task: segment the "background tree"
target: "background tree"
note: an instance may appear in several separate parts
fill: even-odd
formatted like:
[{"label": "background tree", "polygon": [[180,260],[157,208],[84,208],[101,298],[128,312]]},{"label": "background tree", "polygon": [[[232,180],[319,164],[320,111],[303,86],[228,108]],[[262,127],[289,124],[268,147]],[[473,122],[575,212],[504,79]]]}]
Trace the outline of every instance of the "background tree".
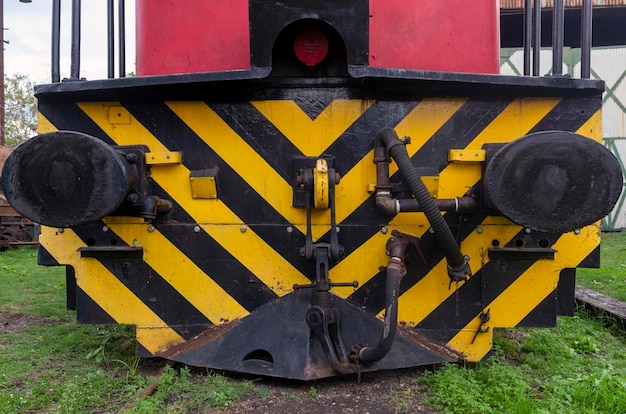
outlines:
[{"label": "background tree", "polygon": [[15,147],[20,143],[36,135],[37,121],[37,105],[33,90],[34,84],[27,75],[16,74],[9,76],[5,75],[5,145],[9,147]]}]

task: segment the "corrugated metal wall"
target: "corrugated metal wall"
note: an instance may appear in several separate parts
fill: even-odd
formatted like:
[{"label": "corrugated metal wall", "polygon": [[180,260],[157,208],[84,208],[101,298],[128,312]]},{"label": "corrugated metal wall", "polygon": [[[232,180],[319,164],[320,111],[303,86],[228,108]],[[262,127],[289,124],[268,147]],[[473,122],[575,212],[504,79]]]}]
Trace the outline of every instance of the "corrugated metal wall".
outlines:
[{"label": "corrugated metal wall", "polygon": [[[603,100],[603,134],[605,146],[611,150],[619,160],[626,177],[626,46],[619,47],[593,48],[591,58],[591,77],[598,79],[603,79],[606,83],[606,90]],[[521,49],[503,49],[501,53],[501,73],[508,75],[521,75],[523,66],[523,53]],[[616,207],[612,213],[603,220],[603,229],[612,230],[626,228],[626,187]],[[580,77],[580,49],[565,49],[563,55],[563,73],[576,77]],[[550,49],[541,50],[540,63],[541,73],[547,75],[551,73],[552,59],[552,53]]]}]

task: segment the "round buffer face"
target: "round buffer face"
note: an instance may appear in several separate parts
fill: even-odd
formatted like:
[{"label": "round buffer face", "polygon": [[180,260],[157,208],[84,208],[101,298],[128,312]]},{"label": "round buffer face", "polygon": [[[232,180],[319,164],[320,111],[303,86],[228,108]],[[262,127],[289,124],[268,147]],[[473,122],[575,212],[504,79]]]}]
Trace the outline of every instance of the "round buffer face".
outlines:
[{"label": "round buffer face", "polygon": [[85,134],[67,131],[59,131],[36,136],[17,147],[6,160],[2,176],[2,183],[7,199],[16,211],[35,222],[54,227],[74,227],[95,221],[111,213],[121,205],[125,198],[130,184],[127,163],[115,149],[98,139]]},{"label": "round buffer face", "polygon": [[515,223],[535,230],[546,231],[567,232],[593,223],[605,216],[611,211],[618,200],[622,189],[622,175],[619,163],[613,154],[596,141],[570,132],[558,131],[548,131],[530,134],[503,146],[490,160],[485,171],[484,182],[486,198],[500,213]]}]

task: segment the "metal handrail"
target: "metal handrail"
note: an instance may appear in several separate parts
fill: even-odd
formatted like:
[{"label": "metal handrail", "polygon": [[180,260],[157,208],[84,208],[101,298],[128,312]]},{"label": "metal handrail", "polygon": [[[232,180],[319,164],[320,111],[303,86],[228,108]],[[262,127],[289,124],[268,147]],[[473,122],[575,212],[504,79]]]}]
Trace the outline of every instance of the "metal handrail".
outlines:
[{"label": "metal handrail", "polygon": [[[70,77],[68,80],[80,80],[80,75],[81,17],[81,0],[72,0],[71,56]],[[51,71],[51,79],[52,83],[57,83],[61,81],[60,76],[60,33],[61,11],[61,0],[53,0],[52,7],[52,24]],[[107,49],[108,77],[112,79],[115,75],[114,71],[115,65],[114,51],[115,31],[115,17],[114,0],[108,0],[107,7]],[[119,71],[119,77],[125,77],[125,0],[118,0]]]},{"label": "metal handrail", "polygon": [[[540,76],[541,23],[541,0],[528,0],[524,0],[524,33],[523,44],[524,66],[524,75],[529,76],[531,71],[531,59],[532,61],[532,76]],[[564,43],[564,0],[554,0],[553,5],[552,34],[552,51],[553,55],[552,66],[552,76],[562,76],[562,62]],[[581,78],[590,78],[590,62],[592,39],[592,0],[583,0],[581,7]]]}]

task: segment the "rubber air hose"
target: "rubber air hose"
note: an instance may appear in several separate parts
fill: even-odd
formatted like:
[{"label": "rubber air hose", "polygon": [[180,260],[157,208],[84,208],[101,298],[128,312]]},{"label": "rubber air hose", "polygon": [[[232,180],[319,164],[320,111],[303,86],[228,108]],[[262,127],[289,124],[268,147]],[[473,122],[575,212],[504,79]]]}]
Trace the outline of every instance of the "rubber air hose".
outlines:
[{"label": "rubber air hose", "polygon": [[399,139],[393,128],[385,127],[378,132],[375,138],[375,145],[383,144],[391,157],[397,164],[418,204],[422,207],[425,215],[431,226],[437,241],[447,260],[449,278],[454,281],[464,281],[471,275],[471,270],[450,229],[440,213],[435,201],[429,193],[412,163],[405,146],[404,142]]}]

